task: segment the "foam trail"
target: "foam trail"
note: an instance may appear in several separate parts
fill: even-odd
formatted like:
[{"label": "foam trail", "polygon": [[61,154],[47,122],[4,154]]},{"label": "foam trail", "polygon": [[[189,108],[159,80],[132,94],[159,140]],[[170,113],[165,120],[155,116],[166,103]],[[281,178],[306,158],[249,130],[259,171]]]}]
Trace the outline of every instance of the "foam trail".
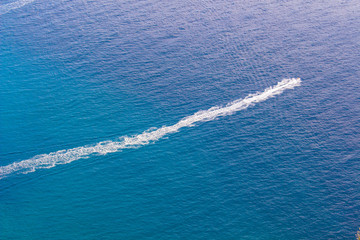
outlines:
[{"label": "foam trail", "polygon": [[36,0],[17,0],[19,1],[8,3],[9,4],[0,5],[0,15],[5,14],[11,11],[24,6],[35,1]]},{"label": "foam trail", "polygon": [[229,115],[247,108],[255,104],[266,100],[280,94],[285,90],[300,86],[301,81],[300,78],[292,78],[290,79],[285,79],[273,86],[266,89],[262,92],[258,92],[254,94],[249,95],[243,99],[239,99],[232,102],[223,107],[216,106],[206,110],[199,111],[194,114],[184,118],[175,124],[170,126],[164,126],[158,129],[151,128],[143,133],[129,137],[128,136],[122,137],[120,141],[106,141],[97,143],[96,145],[79,147],[66,150],[62,150],[46,154],[38,155],[30,159],[12,163],[6,166],[0,166],[0,179],[8,176],[14,173],[26,173],[35,171],[36,169],[45,168],[50,168],[60,164],[65,164],[79,159],[88,157],[93,154],[105,154],[119,151],[123,149],[139,147],[156,141],[168,134],[177,132],[180,128],[194,126],[194,123],[210,121],[218,117]]}]

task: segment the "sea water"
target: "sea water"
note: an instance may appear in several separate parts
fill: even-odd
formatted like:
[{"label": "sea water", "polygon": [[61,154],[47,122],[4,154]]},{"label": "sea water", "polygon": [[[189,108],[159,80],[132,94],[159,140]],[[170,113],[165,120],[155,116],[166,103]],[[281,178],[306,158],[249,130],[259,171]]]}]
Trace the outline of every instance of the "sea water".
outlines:
[{"label": "sea water", "polygon": [[0,239],[352,239],[360,226],[360,74],[359,70],[360,52],[360,4],[356,1],[268,1],[264,3],[249,1],[230,2],[218,1],[83,1],[4,0],[0,6],[0,69]]}]

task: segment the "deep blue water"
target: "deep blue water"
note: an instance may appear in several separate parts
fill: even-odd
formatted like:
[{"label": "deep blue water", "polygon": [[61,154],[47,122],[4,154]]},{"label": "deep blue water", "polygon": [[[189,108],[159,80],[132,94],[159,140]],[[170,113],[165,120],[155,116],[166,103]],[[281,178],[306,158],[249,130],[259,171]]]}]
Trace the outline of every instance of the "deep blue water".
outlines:
[{"label": "deep blue water", "polygon": [[[0,170],[24,160],[34,161],[34,156],[85,146],[93,146],[102,141],[119,141],[119,137],[137,135],[153,127],[170,126],[198,111],[220,106],[275,85],[284,78],[302,78],[301,85],[232,115],[205,122],[200,122],[145,145],[105,154],[93,154],[68,163],[27,173],[13,172],[3,174],[0,180],[0,239],[278,239],[354,239],[360,224],[360,1],[287,1],[273,0],[258,4],[251,1],[159,1],[155,0],[123,1],[112,0],[94,1],[75,0],[19,1],[17,8],[10,9],[11,0],[1,1],[0,12]],[[65,161],[60,154],[59,162]]]}]

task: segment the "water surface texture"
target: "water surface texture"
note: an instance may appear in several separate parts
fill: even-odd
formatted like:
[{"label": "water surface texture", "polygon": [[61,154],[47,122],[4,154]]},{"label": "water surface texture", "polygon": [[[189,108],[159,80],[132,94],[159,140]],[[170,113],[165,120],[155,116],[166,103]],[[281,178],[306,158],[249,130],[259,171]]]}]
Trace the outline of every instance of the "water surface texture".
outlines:
[{"label": "water surface texture", "polygon": [[145,0],[140,1],[34,0],[3,0],[0,7],[0,239],[280,239],[353,239],[360,225],[360,3],[356,1],[267,1],[263,3],[251,1],[167,1]]}]

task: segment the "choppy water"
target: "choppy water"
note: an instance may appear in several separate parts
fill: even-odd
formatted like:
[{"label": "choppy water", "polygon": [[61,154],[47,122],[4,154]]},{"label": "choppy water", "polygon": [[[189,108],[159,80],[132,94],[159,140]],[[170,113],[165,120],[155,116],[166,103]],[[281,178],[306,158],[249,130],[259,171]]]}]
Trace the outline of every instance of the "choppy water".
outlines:
[{"label": "choppy water", "polygon": [[5,0],[0,4],[0,60],[0,239],[352,239],[360,225],[360,74],[359,70],[360,52],[360,4],[356,1],[305,2],[301,1],[268,1],[264,3],[209,1],[79,1]]}]

